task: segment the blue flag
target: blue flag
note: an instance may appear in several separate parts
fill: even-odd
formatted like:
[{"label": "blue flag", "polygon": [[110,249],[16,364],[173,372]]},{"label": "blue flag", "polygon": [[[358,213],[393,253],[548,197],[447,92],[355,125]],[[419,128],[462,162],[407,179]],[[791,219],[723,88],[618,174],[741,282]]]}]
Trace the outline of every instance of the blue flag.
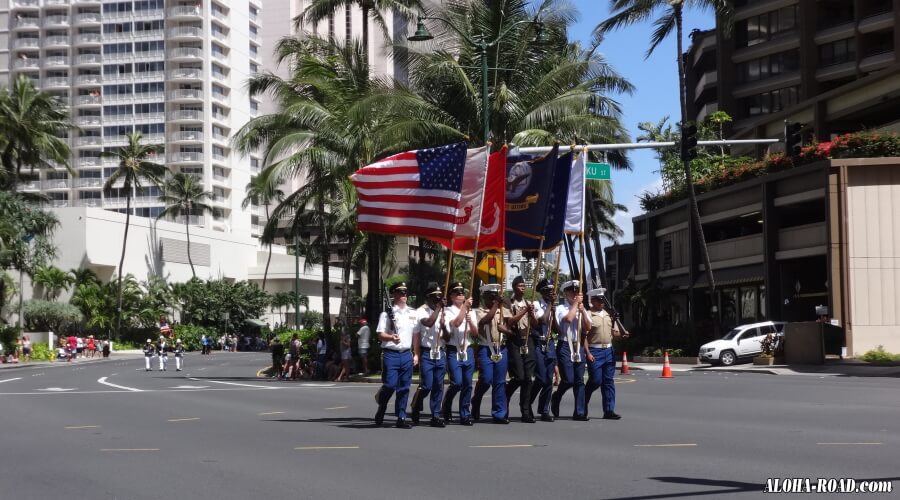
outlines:
[{"label": "blue flag", "polygon": [[535,159],[523,156],[509,156],[507,161],[506,200],[506,228],[505,237],[507,250],[535,250],[540,247],[541,239],[545,237],[545,220],[551,196],[551,190],[557,163],[558,146],[554,146],[553,150],[545,156]]},{"label": "blue flag", "polygon": [[572,169],[571,168],[573,154],[570,152],[557,159],[549,204],[547,208],[543,249],[548,251],[562,243],[566,214],[568,196]]}]

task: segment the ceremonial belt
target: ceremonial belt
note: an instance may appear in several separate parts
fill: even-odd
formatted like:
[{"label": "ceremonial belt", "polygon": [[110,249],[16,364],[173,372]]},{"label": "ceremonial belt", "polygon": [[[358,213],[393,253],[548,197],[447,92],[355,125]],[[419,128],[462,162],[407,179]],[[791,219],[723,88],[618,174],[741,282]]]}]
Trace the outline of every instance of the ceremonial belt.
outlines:
[{"label": "ceremonial belt", "polygon": [[592,348],[604,349],[612,347],[612,344],[589,344],[589,347]]},{"label": "ceremonial belt", "polygon": [[[422,350],[431,350],[434,348],[420,344],[421,351]],[[444,350],[444,348],[445,347],[441,346],[437,349],[440,350]]]},{"label": "ceremonial belt", "polygon": [[403,353],[408,352],[411,350],[407,348],[405,349],[397,349],[387,348],[383,348],[383,351],[389,351],[399,353]]}]

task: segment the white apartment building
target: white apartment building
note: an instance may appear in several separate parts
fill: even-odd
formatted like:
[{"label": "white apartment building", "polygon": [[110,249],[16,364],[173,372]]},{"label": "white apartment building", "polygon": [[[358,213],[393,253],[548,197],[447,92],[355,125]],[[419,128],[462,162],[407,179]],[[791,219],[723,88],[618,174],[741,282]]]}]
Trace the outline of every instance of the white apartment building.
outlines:
[{"label": "white apartment building", "polygon": [[[259,102],[250,98],[244,86],[249,76],[259,70],[263,55],[260,18],[261,0],[0,0],[0,84],[9,84],[21,74],[31,78],[37,87],[67,102],[73,122],[81,129],[68,134],[77,176],[72,179],[64,169],[41,172],[40,178],[25,185],[23,189],[44,192],[55,207],[98,207],[124,213],[125,197],[121,189],[105,194],[101,187],[117,165],[114,159],[100,159],[101,152],[125,145],[128,132],[141,131],[147,144],[164,144],[166,154],[156,160],[172,170],[200,176],[206,189],[213,192],[213,214],[191,217],[191,224],[219,232],[245,234],[252,232],[250,211],[241,209],[246,184],[260,160],[256,157],[240,157],[228,145],[231,134],[258,112]],[[134,194],[134,215],[155,218],[162,210],[156,186]]]}]

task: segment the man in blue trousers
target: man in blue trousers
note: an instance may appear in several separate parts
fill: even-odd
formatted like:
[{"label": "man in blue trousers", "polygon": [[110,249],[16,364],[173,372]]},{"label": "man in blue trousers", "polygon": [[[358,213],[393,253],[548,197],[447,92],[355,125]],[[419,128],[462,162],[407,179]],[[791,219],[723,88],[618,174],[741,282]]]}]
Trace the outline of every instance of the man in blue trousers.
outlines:
[{"label": "man in blue trousers", "polygon": [[378,407],[375,417],[376,426],[382,425],[388,402],[396,392],[395,407],[397,419],[395,427],[409,429],[410,425],[406,420],[406,410],[413,369],[413,356],[411,351],[413,332],[418,321],[417,311],[407,306],[407,295],[408,291],[405,281],[391,286],[392,306],[388,311],[381,313],[376,331],[382,344],[382,376],[383,384],[375,396]]},{"label": "man in blue trousers", "polygon": [[535,383],[532,390],[531,397],[532,404],[537,400],[537,408],[542,421],[553,422],[554,418],[551,414],[550,402],[553,389],[554,374],[557,363],[556,347],[552,337],[559,330],[555,318],[557,299],[553,284],[546,277],[538,283],[537,289],[542,298],[534,303],[534,315],[540,326],[532,330],[535,348]]},{"label": "man in blue trousers", "polygon": [[435,427],[445,427],[445,422],[441,415],[441,406],[444,389],[443,384],[446,371],[446,360],[443,335],[446,329],[443,319],[445,314],[441,288],[436,284],[430,284],[426,292],[426,303],[417,309],[419,319],[413,334],[414,365],[419,365],[420,383],[413,397],[411,413],[413,423],[418,425],[425,398],[430,396],[429,403],[431,415],[430,426]]},{"label": "man in blue trousers", "polygon": [[477,331],[475,313],[471,309],[472,300],[466,297],[464,287],[461,282],[456,282],[450,285],[450,304],[445,310],[444,319],[449,338],[446,345],[448,372],[450,384],[445,394],[442,406],[442,414],[444,421],[450,422],[454,397],[459,393],[459,424],[466,426],[474,425],[471,416],[472,383],[475,367],[475,359],[473,346],[473,341]]},{"label": "man in blue trousers", "polygon": [[480,369],[478,382],[475,387],[472,402],[472,418],[477,421],[480,416],[480,406],[481,400],[487,389],[491,388],[491,413],[493,422],[499,424],[508,424],[506,395],[505,391],[508,357],[507,348],[504,343],[504,335],[511,334],[505,323],[512,311],[502,306],[499,284],[486,284],[481,287],[481,298],[483,306],[476,310],[478,334],[478,357]]},{"label": "man in blue trousers", "polygon": [[592,393],[599,388],[602,396],[603,419],[617,420],[622,417],[615,412],[615,389],[614,382],[616,363],[612,342],[614,338],[622,337],[615,320],[606,309],[605,289],[600,288],[589,291],[591,327],[584,339],[584,343],[589,371],[589,377],[586,390],[585,403],[586,411],[589,405]]},{"label": "man in blue trousers", "polygon": [[556,319],[561,328],[557,345],[557,358],[561,381],[551,400],[551,409],[553,416],[559,418],[559,408],[562,396],[571,388],[574,394],[575,406],[572,420],[581,421],[587,421],[585,402],[585,392],[584,379],[586,354],[583,348],[580,335],[590,329],[590,319],[583,303],[583,298],[579,288],[580,283],[576,280],[564,282],[561,287],[565,297],[564,303],[557,306],[556,311]]}]

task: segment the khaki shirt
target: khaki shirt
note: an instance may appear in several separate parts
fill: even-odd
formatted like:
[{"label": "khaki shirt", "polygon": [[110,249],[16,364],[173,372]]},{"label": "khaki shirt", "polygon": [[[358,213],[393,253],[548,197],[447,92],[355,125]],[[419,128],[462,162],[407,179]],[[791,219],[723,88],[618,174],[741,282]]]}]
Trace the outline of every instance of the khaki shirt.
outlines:
[{"label": "khaki shirt", "polygon": [[592,326],[588,338],[588,344],[611,344],[613,339],[613,328],[612,317],[604,310],[602,311],[590,311],[590,317]]},{"label": "khaki shirt", "polygon": [[491,308],[483,308],[481,307],[475,310],[476,316],[476,323],[478,326],[478,341],[479,345],[488,346],[491,342],[498,344],[503,343],[503,336],[499,329],[501,318],[507,318],[511,316],[511,311],[505,307],[499,308],[490,324],[484,325],[480,323],[482,319],[489,314]]},{"label": "khaki shirt", "polygon": [[[529,323],[529,314],[526,313],[511,329],[519,335],[524,335],[528,331]],[[513,301],[511,305],[512,306],[511,315],[514,316],[527,307],[527,302],[524,300],[518,302]]]}]

